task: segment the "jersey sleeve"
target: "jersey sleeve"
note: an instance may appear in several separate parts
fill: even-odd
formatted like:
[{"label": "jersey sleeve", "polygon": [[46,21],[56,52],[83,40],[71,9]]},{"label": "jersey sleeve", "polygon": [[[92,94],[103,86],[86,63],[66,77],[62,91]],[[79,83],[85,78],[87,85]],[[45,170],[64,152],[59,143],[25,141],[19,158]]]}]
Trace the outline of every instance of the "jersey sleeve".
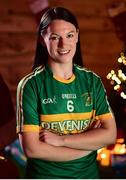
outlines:
[{"label": "jersey sleeve", "polygon": [[36,89],[33,82],[23,80],[23,81],[20,82],[17,89],[17,133],[25,132],[30,131],[35,131],[39,132],[39,127],[40,123],[39,119],[38,106],[37,94]]},{"label": "jersey sleeve", "polygon": [[102,82],[100,78],[98,77],[95,84],[95,104],[96,116],[97,118],[100,117],[98,118],[102,117],[106,119],[109,119],[113,117],[113,116],[108,100],[106,93],[106,91]]}]

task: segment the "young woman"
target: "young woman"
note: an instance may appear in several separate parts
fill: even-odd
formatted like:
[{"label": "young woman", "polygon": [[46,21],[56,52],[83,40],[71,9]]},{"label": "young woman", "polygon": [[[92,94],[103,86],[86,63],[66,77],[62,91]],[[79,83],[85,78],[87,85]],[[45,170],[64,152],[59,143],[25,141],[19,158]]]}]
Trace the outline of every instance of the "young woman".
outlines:
[{"label": "young woman", "polygon": [[19,134],[20,141],[27,157],[27,161],[26,178],[55,179],[69,179],[99,178],[96,162],[97,149],[101,148],[107,145],[114,143],[116,138],[116,127],[114,118],[111,112],[103,85],[100,79],[96,74],[81,67],[83,63],[82,62],[79,37],[79,29],[76,19],[69,10],[61,7],[54,8],[51,8],[42,16],[39,28],[35,60],[32,72],[21,80],[18,86],[17,93],[17,131]]}]

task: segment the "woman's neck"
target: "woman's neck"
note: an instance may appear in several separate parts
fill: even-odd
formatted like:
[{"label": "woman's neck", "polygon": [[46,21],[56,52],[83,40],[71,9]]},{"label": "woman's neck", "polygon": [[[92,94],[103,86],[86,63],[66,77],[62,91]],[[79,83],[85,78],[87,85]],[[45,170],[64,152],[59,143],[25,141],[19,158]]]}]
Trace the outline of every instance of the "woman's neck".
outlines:
[{"label": "woman's neck", "polygon": [[68,64],[53,63],[48,63],[52,71],[54,76],[57,77],[64,79],[66,79],[66,80],[71,78],[73,74],[73,64],[69,63],[71,64],[66,63]]}]

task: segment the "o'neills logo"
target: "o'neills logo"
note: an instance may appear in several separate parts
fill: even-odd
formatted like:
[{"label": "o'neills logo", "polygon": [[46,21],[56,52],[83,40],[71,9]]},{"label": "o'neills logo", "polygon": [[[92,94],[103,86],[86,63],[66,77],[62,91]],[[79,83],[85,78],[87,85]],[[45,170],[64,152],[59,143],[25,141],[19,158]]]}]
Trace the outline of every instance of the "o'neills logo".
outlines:
[{"label": "o'neills logo", "polygon": [[53,98],[48,98],[42,99],[42,103],[45,104],[53,104],[57,103],[55,95]]}]

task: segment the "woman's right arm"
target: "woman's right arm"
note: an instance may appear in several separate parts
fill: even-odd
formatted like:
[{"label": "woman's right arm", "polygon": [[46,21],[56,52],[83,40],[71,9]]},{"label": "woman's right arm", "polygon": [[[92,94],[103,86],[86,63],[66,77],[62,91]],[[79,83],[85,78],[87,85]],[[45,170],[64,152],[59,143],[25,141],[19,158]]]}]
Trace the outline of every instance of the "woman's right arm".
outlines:
[{"label": "woman's right arm", "polygon": [[89,154],[92,151],[88,151],[78,150],[74,149],[65,147],[58,147],[47,144],[44,142],[39,140],[39,133],[37,132],[23,132],[23,133],[19,135],[19,138],[25,154],[27,158],[28,157],[31,158],[36,158],[45,160],[50,161],[58,161],[56,162],[64,161],[68,161],[80,158]]}]

